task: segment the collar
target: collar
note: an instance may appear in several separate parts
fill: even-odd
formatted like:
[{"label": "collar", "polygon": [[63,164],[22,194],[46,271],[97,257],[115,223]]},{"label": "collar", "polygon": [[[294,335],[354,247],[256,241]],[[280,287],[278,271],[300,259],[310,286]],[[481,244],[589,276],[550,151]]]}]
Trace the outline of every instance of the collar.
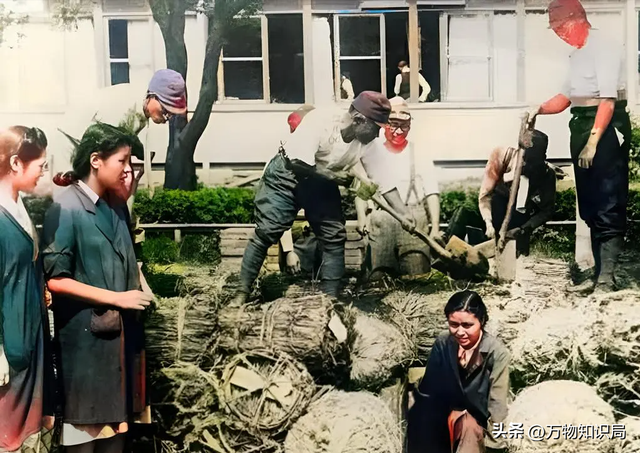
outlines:
[{"label": "collar", "polygon": [[404,66],[406,67],[402,68],[402,71],[403,73],[410,72],[410,67],[408,66]]},{"label": "collar", "polygon": [[89,198],[93,203],[94,205],[97,204],[100,198],[88,185],[81,180],[78,180],[77,183],[80,188]]}]

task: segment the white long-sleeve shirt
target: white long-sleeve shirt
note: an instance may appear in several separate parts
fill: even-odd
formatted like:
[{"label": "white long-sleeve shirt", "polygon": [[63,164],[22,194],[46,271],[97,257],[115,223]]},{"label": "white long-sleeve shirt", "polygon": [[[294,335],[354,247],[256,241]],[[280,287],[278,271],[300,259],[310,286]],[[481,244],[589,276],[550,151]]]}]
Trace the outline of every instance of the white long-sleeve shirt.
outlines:
[{"label": "white long-sleeve shirt", "polygon": [[[419,99],[420,102],[426,102],[428,96],[431,91],[431,87],[423,76],[422,74],[418,73],[418,78],[419,84],[422,89],[422,93]],[[406,66],[402,69],[401,74],[397,74],[394,90],[394,94],[399,95],[400,94],[402,82],[402,74],[405,73],[410,72],[410,68]]]}]

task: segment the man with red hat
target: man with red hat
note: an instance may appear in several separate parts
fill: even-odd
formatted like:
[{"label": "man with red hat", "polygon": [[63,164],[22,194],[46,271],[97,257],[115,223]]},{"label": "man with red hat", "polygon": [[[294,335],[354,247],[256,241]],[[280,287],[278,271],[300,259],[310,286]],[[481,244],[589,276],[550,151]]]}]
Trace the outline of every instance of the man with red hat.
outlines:
[{"label": "man with red hat", "polygon": [[345,271],[345,254],[346,230],[338,182],[344,183],[350,175],[357,174],[359,179],[367,180],[366,174],[362,175],[360,159],[371,143],[378,137],[380,127],[388,122],[390,107],[388,99],[380,93],[365,91],[355,98],[348,112],[338,109],[316,109],[308,113],[302,122],[267,166],[258,187],[255,199],[255,234],[244,253],[240,275],[240,290],[232,304],[241,304],[246,302],[266,256],[268,248],[277,242],[292,225],[300,208],[305,209],[305,214],[322,247],[321,290],[331,296],[336,297]]},{"label": "man with red hat", "polygon": [[593,281],[589,281],[574,290],[590,292],[595,289],[615,290],[614,271],[623,246],[626,223],[626,213],[629,179],[629,160],[631,127],[622,75],[623,47],[608,41],[599,30],[592,28],[584,9],[578,0],[553,0],[549,6],[549,26],[564,41],[575,48],[570,57],[570,72],[563,91],[532,111],[531,119],[538,115],[558,114],[571,106],[572,118],[569,125],[571,134],[570,149],[575,171],[576,186],[580,216],[590,228],[593,254],[596,263]]}]

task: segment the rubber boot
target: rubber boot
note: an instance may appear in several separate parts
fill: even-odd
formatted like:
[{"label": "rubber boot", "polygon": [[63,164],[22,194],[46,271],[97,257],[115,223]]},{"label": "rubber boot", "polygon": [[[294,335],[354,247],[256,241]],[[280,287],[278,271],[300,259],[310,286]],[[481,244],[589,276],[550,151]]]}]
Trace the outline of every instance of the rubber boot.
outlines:
[{"label": "rubber boot", "polygon": [[601,267],[599,275],[597,279],[596,288],[597,292],[607,292],[616,291],[617,289],[615,281],[615,272],[621,251],[622,253],[624,239],[623,236],[616,236],[602,243],[601,250]]},{"label": "rubber boot", "polygon": [[240,288],[236,294],[231,300],[229,306],[240,306],[246,303],[251,293],[252,286],[256,279],[267,255],[267,251],[271,245],[265,240],[256,235],[251,238],[243,256],[239,278],[240,282]]},{"label": "rubber boot", "polygon": [[601,241],[597,239],[592,230],[591,235],[591,246],[595,265],[593,275],[581,284],[574,286],[569,289],[569,292],[584,295],[592,294],[595,289],[596,282],[600,275],[602,262],[601,255],[601,250],[602,246]]}]

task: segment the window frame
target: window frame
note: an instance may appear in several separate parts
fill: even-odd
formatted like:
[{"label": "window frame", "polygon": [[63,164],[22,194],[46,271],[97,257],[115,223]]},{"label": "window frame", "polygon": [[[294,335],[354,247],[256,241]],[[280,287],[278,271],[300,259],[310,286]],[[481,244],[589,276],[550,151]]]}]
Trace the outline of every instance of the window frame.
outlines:
[{"label": "window frame", "polygon": [[[248,16],[251,19],[260,19],[261,25],[261,57],[224,57],[224,48],[221,49],[218,68],[218,95],[217,104],[271,104],[269,64],[268,22],[268,16],[264,14]],[[263,97],[255,99],[227,99],[225,90],[224,75],[224,62],[262,62]]]},{"label": "window frame", "polygon": [[[386,36],[385,17],[383,13],[371,12],[373,13],[343,13],[333,14],[333,40],[334,62],[334,94],[336,102],[340,104],[345,104],[350,102],[341,98],[341,60],[350,61],[380,60],[381,92],[386,96],[386,87],[387,83],[386,68]],[[380,30],[380,56],[340,56],[340,25],[339,21],[341,17],[349,18],[362,17],[378,17]]]},{"label": "window frame", "polygon": [[[110,55],[110,44],[109,21],[114,20],[123,20],[127,22],[127,35],[129,32],[129,22],[139,22],[149,24],[151,36],[153,36],[153,28],[155,24],[152,16],[148,13],[129,13],[125,14],[113,13],[103,13],[101,22],[102,26],[102,32],[96,26],[96,33],[99,33],[103,40],[102,45],[103,52],[104,57],[102,61],[104,61],[103,74],[103,87],[116,86],[111,83],[111,63],[121,63],[125,62],[129,64],[129,78],[131,81],[131,64],[130,60],[129,49],[127,49],[128,58],[124,59],[116,58],[112,59]],[[152,67],[155,67],[153,60],[152,61]],[[130,38],[128,34],[128,43]]]},{"label": "window frame", "polygon": [[[495,102],[495,57],[494,26],[493,24],[495,15],[492,10],[465,10],[461,11],[442,11],[440,17],[440,37],[441,89],[442,97],[441,102],[444,104],[467,103],[490,104]],[[463,16],[483,16],[487,17],[488,48],[486,57],[472,56],[454,56],[454,58],[466,61],[478,61],[486,59],[487,63],[488,79],[488,98],[482,98],[469,99],[459,98],[450,100],[449,95],[449,66],[451,61],[449,36],[449,26],[450,18]]]}]

